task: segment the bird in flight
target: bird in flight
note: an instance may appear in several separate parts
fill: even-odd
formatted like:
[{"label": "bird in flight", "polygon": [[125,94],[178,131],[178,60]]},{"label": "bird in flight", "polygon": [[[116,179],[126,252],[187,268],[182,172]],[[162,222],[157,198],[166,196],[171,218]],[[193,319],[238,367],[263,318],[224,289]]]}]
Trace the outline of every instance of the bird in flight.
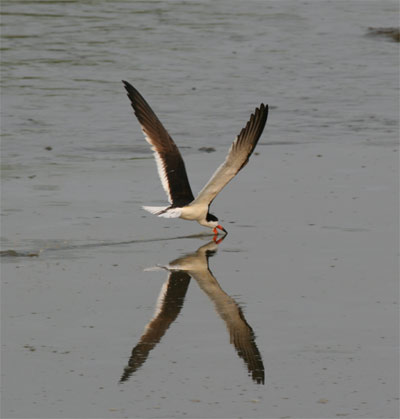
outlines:
[{"label": "bird in flight", "polygon": [[151,108],[142,96],[130,83],[123,81],[129,99],[147,141],[152,147],[162,185],[167,195],[170,205],[162,207],[144,206],[145,210],[160,217],[171,218],[179,218],[197,221],[200,225],[211,228],[216,238],[219,229],[227,234],[226,230],[220,225],[217,217],[209,212],[209,208],[213,200],[225,186],[247,163],[262,133],[266,123],[268,114],[268,105],[261,104],[250,117],[250,119],[232,144],[225,160],[218,168],[207,183],[195,198],[191,189],[184,162],[177,146]]}]

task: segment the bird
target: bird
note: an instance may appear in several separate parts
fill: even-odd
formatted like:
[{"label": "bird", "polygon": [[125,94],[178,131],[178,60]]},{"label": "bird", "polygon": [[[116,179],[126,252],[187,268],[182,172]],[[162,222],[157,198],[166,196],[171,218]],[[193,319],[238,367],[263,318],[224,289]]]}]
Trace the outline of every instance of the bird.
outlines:
[{"label": "bird", "polygon": [[167,218],[178,218],[196,221],[201,225],[212,229],[215,241],[220,229],[226,236],[227,232],[221,225],[217,217],[209,212],[209,208],[214,199],[218,194],[236,175],[248,162],[250,156],[254,150],[267,122],[269,106],[262,103],[257,107],[247,123],[233,142],[224,162],[220,165],[200,192],[195,198],[191,189],[183,159],[177,146],[152,109],[140,93],[129,82],[122,80],[135,115],[140,124],[146,140],[150,144],[154,154],[160,179],[169,201],[170,205],[161,207],[143,206],[143,209],[157,216]]}]

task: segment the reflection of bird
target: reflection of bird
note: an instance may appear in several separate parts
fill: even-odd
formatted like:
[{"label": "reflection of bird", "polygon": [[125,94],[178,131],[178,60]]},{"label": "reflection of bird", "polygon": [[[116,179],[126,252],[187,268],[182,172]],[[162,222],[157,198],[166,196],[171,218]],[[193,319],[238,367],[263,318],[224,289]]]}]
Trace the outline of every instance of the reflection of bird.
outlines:
[{"label": "reflection of bird", "polygon": [[225,186],[247,163],[262,133],[267,120],[268,112],[268,105],[261,104],[255,111],[232,145],[224,162],[216,171],[195,199],[193,196],[182,157],[176,145],[164,127],[150,107],[137,90],[127,82],[123,81],[136,116],[140,123],[146,139],[153,149],[161,182],[171,205],[164,207],[142,207],[146,210],[161,217],[170,218],[182,218],[188,220],[195,220],[204,226],[212,228],[214,233],[218,234],[218,229],[227,232],[218,222],[218,218],[209,213],[209,206],[217,195]]},{"label": "reflection of bird", "polygon": [[146,328],[141,340],[132,351],[131,357],[120,382],[127,380],[132,373],[139,369],[146,360],[149,353],[160,340],[170,325],[178,315],[182,307],[191,276],[196,280],[200,287],[214,303],[216,310],[225,323],[230,334],[230,340],[239,355],[245,362],[249,372],[256,383],[264,384],[264,368],[261,355],[256,345],[254,332],[246,321],[242,311],[234,299],[224,292],[209,269],[208,259],[217,252],[217,244],[212,241],[201,247],[195,252],[174,260],[164,268],[170,272],[169,277],[160,294],[159,306],[155,315]]}]

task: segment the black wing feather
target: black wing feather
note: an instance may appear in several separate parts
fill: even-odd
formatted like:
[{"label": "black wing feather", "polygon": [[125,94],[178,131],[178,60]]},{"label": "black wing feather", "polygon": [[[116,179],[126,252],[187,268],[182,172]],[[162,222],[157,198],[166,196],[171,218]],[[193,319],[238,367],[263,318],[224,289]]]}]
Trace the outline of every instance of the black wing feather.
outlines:
[{"label": "black wing feather", "polygon": [[131,102],[132,107],[145,135],[146,139],[151,145],[156,155],[159,173],[163,186],[173,207],[180,207],[186,205],[191,202],[194,198],[188,178],[184,162],[178,148],[170,136],[149,105],[141,95],[130,83],[123,81],[128,96]]}]

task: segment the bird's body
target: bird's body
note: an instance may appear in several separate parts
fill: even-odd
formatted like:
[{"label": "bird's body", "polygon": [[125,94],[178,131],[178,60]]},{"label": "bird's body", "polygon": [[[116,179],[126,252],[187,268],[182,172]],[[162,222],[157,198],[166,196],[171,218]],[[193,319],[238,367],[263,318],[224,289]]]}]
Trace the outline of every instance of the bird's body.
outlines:
[{"label": "bird's body", "polygon": [[123,82],[135,114],[138,119],[147,140],[153,149],[161,182],[170,202],[170,206],[160,207],[154,207],[144,206],[143,208],[151,213],[161,217],[170,218],[179,218],[196,221],[203,226],[212,228],[214,233],[218,234],[218,229],[228,233],[219,223],[217,218],[209,212],[209,207],[215,197],[230,180],[246,165],[263,131],[268,115],[268,105],[261,104],[251,116],[249,121],[234,141],[225,160],[200,192],[195,199],[191,190],[184,163],[181,155],[176,145],[149,105],[135,88],[127,82]]}]

